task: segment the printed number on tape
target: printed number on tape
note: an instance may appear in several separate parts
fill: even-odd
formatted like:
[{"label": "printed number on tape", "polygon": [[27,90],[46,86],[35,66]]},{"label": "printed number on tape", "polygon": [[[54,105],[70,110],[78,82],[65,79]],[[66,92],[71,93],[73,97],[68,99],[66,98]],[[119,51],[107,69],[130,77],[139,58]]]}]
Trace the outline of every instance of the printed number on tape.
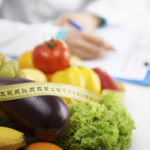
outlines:
[{"label": "printed number on tape", "polygon": [[50,83],[32,82],[28,82],[30,83],[13,84],[13,85],[4,86],[0,87],[0,101],[8,101],[13,100],[20,99],[28,97],[39,96],[47,96],[45,95],[59,96],[73,99],[84,103],[88,103],[89,101],[96,102],[100,100],[100,95],[87,90],[79,87],[64,84]]}]

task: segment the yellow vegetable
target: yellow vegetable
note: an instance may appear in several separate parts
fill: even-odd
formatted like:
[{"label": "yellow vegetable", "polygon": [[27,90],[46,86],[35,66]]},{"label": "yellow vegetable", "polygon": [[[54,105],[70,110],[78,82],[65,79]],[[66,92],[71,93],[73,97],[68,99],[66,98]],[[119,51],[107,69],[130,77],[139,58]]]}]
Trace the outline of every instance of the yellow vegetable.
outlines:
[{"label": "yellow vegetable", "polygon": [[0,66],[1,66],[5,63],[5,59],[4,55],[0,52]]},{"label": "yellow vegetable", "polygon": [[116,83],[118,87],[120,90],[120,91],[125,92],[125,88],[123,84],[124,83],[122,83],[118,81],[116,81]]},{"label": "yellow vegetable", "polygon": [[85,88],[88,90],[92,91],[96,93],[100,93],[101,92],[101,88],[100,81],[98,80],[100,80],[97,74],[92,70],[88,68],[84,67],[80,67],[79,70],[80,68],[80,73],[81,71],[83,78],[84,76],[85,81],[86,85],[85,83]]},{"label": "yellow vegetable", "polygon": [[72,54],[70,60],[70,66],[83,66],[83,61],[77,56]]},{"label": "yellow vegetable", "polygon": [[41,71],[37,69],[33,68],[24,68],[26,69],[21,69],[21,70],[24,74],[25,77],[23,78],[28,79],[39,82],[47,82],[47,78],[45,74]]},{"label": "yellow vegetable", "polygon": [[28,50],[30,51],[27,51],[21,55],[18,59],[19,68],[21,69],[24,68],[34,68],[34,66],[32,60],[32,51]]},{"label": "yellow vegetable", "polygon": [[51,82],[60,83],[68,84],[80,87],[87,89],[96,93],[100,93],[101,91],[101,87],[100,83],[99,79],[100,80],[96,73],[92,70],[88,68],[84,67],[80,67],[72,66],[62,71],[59,71],[53,74],[51,78]]},{"label": "yellow vegetable", "polygon": [[83,77],[81,72],[79,68],[74,66],[72,66],[62,71],[59,71],[53,74],[51,78],[51,82],[60,83],[68,84],[80,87],[85,88],[85,81],[84,77]]},{"label": "yellow vegetable", "polygon": [[24,134],[22,132],[16,131],[16,130],[5,127],[0,126],[0,150],[15,150],[25,145],[24,138]]},{"label": "yellow vegetable", "polygon": [[80,67],[72,66],[62,71],[59,71],[53,74],[51,78],[51,82],[60,83],[68,84],[84,88],[91,91],[96,93],[100,93],[101,91],[100,79],[99,78],[96,73],[92,70],[88,68],[84,67]]}]

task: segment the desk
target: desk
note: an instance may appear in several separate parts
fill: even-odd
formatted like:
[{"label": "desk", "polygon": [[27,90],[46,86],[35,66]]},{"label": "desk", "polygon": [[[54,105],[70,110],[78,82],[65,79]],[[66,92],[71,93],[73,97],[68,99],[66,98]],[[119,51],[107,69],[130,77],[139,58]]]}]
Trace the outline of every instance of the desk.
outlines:
[{"label": "desk", "polygon": [[129,150],[150,150],[150,87],[147,87],[135,85],[125,83],[126,92],[125,97],[125,105],[130,113],[131,113],[131,115],[134,119],[136,123],[136,130],[134,130],[133,135],[133,140],[132,145]]}]

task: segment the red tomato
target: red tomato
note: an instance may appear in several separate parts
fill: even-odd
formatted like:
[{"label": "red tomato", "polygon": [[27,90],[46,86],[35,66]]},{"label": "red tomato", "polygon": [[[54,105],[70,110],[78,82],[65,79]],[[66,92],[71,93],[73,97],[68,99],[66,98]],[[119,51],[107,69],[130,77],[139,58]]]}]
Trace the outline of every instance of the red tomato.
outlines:
[{"label": "red tomato", "polygon": [[70,58],[70,50],[67,45],[63,42],[59,40],[51,40],[39,45],[34,48],[32,56],[34,65],[37,68],[46,73],[51,73],[56,72],[56,71],[65,69],[69,64]]}]

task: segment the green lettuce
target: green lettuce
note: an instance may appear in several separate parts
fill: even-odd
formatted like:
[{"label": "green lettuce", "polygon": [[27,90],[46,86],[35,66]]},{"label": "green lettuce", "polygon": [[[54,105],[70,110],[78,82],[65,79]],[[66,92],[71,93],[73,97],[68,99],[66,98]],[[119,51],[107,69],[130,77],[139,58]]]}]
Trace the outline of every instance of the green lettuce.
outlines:
[{"label": "green lettuce", "polygon": [[131,139],[132,131],[134,128],[134,122],[131,117],[126,111],[126,110],[122,105],[122,99],[118,96],[112,92],[112,93],[104,95],[101,100],[99,104],[94,103],[88,104],[74,103],[69,105],[70,119],[70,123],[68,128],[66,132],[57,140],[57,144],[61,146],[64,150],[122,150],[126,149],[130,146],[131,142]]}]

